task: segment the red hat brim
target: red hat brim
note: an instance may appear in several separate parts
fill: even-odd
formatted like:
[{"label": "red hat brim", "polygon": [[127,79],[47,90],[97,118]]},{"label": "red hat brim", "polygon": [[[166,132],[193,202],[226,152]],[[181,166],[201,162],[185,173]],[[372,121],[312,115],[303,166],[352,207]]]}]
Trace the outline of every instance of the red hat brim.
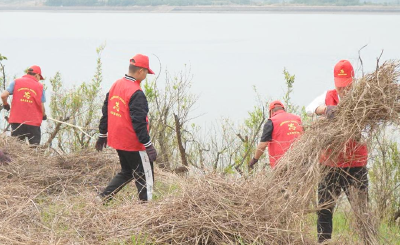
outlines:
[{"label": "red hat brim", "polygon": [[148,74],[155,74],[149,67],[148,69]]},{"label": "red hat brim", "polygon": [[345,87],[351,84],[353,80],[354,79],[350,77],[344,78],[336,77],[334,78],[335,86],[338,87]]}]

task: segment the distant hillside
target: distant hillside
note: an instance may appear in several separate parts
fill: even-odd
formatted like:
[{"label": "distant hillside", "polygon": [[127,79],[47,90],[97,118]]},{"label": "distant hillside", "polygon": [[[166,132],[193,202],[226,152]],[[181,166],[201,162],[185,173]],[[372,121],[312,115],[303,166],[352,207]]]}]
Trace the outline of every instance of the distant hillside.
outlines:
[{"label": "distant hillside", "polygon": [[207,5],[256,5],[279,4],[299,4],[320,6],[321,5],[332,5],[343,6],[354,5],[377,4],[387,5],[388,4],[400,4],[400,0],[46,0],[44,5],[53,6],[136,6],[144,6],[151,5],[155,6],[159,5],[182,6]]},{"label": "distant hillside", "polygon": [[148,5],[155,6],[165,5],[172,6],[185,6],[208,5],[220,6],[237,5],[256,5],[260,6],[265,5],[297,5],[320,6],[350,6],[363,5],[400,5],[400,0],[0,0],[0,5],[25,6],[100,6],[150,6]]}]

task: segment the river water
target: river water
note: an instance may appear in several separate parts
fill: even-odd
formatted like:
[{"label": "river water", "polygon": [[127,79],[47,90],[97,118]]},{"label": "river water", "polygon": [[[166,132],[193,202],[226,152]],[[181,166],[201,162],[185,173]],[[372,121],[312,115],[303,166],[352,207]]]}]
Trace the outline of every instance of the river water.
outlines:
[{"label": "river water", "polygon": [[[106,48],[102,54],[104,69],[104,81],[103,88],[106,93],[114,81],[123,76],[127,69],[130,58],[137,53],[149,54],[151,67],[157,74],[161,70],[156,55],[161,59],[162,75],[166,69],[174,75],[189,66],[193,75],[192,93],[200,96],[193,115],[203,115],[195,120],[200,123],[213,122],[227,116],[234,120],[242,120],[253,107],[256,102],[254,87],[263,98],[276,99],[283,96],[285,86],[283,72],[284,68],[296,76],[292,101],[301,106],[305,105],[325,90],[333,88],[333,67],[338,60],[349,59],[356,69],[356,75],[361,75],[361,64],[359,60],[359,48],[367,45],[361,52],[365,72],[372,71],[376,64],[376,59],[384,49],[381,60],[400,59],[400,15],[392,14],[367,14],[265,13],[109,13],[9,12],[0,12],[0,53],[9,59],[5,62],[7,74],[11,77],[22,75],[24,69],[33,64],[40,65],[46,78],[52,77],[59,70],[62,74],[66,84],[75,84],[90,80],[95,70],[96,60],[96,47],[106,42]],[[159,81],[162,86],[164,74]]]}]

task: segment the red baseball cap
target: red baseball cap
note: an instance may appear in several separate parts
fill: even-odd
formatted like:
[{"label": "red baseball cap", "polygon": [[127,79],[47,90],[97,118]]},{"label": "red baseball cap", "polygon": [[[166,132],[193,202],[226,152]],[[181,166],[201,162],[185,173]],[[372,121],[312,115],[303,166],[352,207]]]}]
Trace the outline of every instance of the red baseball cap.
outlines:
[{"label": "red baseball cap", "polygon": [[30,72],[40,75],[40,80],[44,80],[44,79],[41,72],[41,68],[38,66],[35,65],[31,66],[28,70],[28,72]]},{"label": "red baseball cap", "polygon": [[349,61],[347,60],[341,60],[335,65],[334,72],[334,76],[335,86],[338,87],[345,87],[352,83],[354,75],[354,71],[353,67]]},{"label": "red baseball cap", "polygon": [[141,54],[137,54],[130,60],[130,64],[134,65],[135,66],[147,69],[149,74],[154,74],[154,72],[150,69],[149,64],[149,60],[148,56],[143,55]]},{"label": "red baseball cap", "polygon": [[278,106],[283,107],[281,108],[285,108],[282,102],[278,100],[274,101],[269,104],[269,111],[270,111],[277,107]]}]

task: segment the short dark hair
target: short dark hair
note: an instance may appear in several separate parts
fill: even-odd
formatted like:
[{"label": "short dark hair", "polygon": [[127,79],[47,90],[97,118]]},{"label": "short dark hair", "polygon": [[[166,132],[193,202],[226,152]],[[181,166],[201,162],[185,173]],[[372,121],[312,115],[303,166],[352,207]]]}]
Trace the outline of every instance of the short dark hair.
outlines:
[{"label": "short dark hair", "polygon": [[[138,67],[132,64],[130,64],[129,67],[129,72],[132,73],[132,74],[137,72],[137,71],[141,69],[141,67]],[[134,62],[136,61],[132,59],[131,62],[135,63]]]},{"label": "short dark hair", "polygon": [[284,107],[281,106],[277,106],[271,110],[271,113],[273,113],[280,110],[284,110]]},{"label": "short dark hair", "polygon": [[38,74],[30,71],[29,70],[27,74],[30,75],[34,76]]}]

